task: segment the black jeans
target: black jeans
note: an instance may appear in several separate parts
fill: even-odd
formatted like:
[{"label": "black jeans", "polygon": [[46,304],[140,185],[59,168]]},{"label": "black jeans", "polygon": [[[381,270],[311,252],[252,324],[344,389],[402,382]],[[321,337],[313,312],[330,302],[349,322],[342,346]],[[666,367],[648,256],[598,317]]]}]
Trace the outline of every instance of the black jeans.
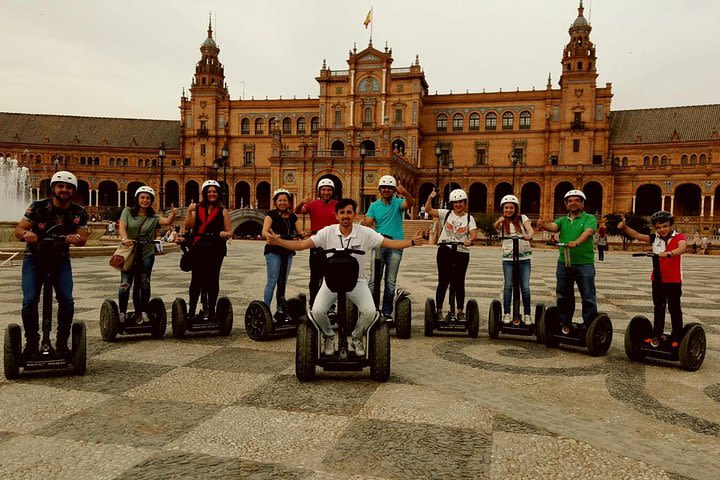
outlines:
[{"label": "black jeans", "polygon": [[603,261],[604,259],[604,253],[608,246],[598,245],[598,257],[599,261]]},{"label": "black jeans", "polygon": [[677,341],[682,337],[683,321],[680,298],[682,294],[682,283],[666,283],[652,282],[652,294],[654,306],[654,325],[653,334],[658,337],[664,333],[666,305],[670,313],[672,328],[671,337]]},{"label": "black jeans", "polygon": [[326,256],[322,248],[313,248],[310,249],[309,262],[310,275],[309,286],[309,295],[310,293],[309,303],[311,308],[323,281],[326,261]]},{"label": "black jeans", "polygon": [[452,265],[453,261],[453,252],[451,248],[446,246],[439,246],[437,250],[438,284],[436,292],[436,309],[442,309],[446,291],[451,282],[455,293],[455,303],[458,309],[464,309],[465,287],[464,283],[469,261],[469,253],[456,251],[454,254],[454,266]]},{"label": "black jeans", "polygon": [[219,286],[220,272],[225,255],[195,251],[192,256],[192,261],[191,280],[189,288],[189,312],[191,316],[196,314],[197,303],[203,289],[207,291],[207,305],[203,305],[209,315],[214,316],[217,299],[219,295]]}]

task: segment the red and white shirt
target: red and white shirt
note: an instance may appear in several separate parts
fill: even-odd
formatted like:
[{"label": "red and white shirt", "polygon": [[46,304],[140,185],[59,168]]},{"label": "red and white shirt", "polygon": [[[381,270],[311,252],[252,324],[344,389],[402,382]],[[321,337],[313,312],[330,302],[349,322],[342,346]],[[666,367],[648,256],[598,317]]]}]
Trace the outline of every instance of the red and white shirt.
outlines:
[{"label": "red and white shirt", "polygon": [[[671,258],[659,258],[659,265],[662,283],[682,283],[682,276],[681,255],[675,255]],[[662,252],[674,250],[679,247],[679,241],[686,241],[686,236],[682,233],[677,233],[674,229],[667,238],[667,241],[658,235],[651,235],[650,238],[652,245],[653,253],[657,254]],[[654,272],[651,276],[651,280],[654,280]]]}]

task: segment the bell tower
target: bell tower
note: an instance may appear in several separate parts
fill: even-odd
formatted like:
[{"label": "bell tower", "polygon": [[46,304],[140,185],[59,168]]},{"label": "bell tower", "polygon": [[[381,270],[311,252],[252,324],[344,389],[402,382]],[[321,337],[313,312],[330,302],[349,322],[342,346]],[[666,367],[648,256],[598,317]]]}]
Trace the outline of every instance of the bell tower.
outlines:
[{"label": "bell tower", "polygon": [[564,87],[566,83],[589,83],[595,86],[595,81],[597,77],[595,47],[590,40],[590,33],[592,28],[583,15],[584,9],[582,0],[580,0],[578,11],[578,16],[569,29],[570,39],[569,43],[564,48],[562,61],[563,69],[559,84]]},{"label": "bell tower", "polygon": [[224,69],[218,58],[220,50],[213,37],[212,23],[210,19],[207,32],[207,37],[200,47],[201,58],[197,64],[192,86],[191,91],[192,96],[202,91],[202,96],[214,96],[218,99],[226,99],[228,95],[225,85]]}]

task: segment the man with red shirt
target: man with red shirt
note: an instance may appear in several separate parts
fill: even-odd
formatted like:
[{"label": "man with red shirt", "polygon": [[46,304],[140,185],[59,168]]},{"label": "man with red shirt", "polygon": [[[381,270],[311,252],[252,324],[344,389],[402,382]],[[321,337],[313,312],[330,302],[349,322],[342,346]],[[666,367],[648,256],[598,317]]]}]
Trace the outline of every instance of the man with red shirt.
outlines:
[{"label": "man with red shirt", "polygon": [[659,347],[664,340],[665,309],[666,305],[670,313],[672,328],[670,341],[673,348],[677,348],[682,337],[683,321],[680,301],[682,281],[681,255],[685,252],[687,244],[685,234],[676,232],[672,227],[674,223],[672,214],[666,211],[658,211],[652,215],[650,219],[656,234],[645,235],[634,230],[625,224],[624,220],[618,224],[618,228],[632,238],[652,245],[653,253],[657,254],[659,262],[660,278],[656,279],[654,273],[651,275],[654,310],[654,319],[653,338],[644,340],[654,347]]},{"label": "man with red shirt", "polygon": [[[314,200],[309,197],[301,201],[297,206],[295,212],[297,214],[310,214],[311,228],[313,236],[324,227],[338,223],[335,208],[337,200],[332,199],[335,188],[334,182],[328,178],[323,178],[317,184],[319,199]],[[309,262],[310,274],[309,289],[310,297],[309,301],[311,309],[324,277],[324,268],[326,257],[322,248],[311,248]]]}]

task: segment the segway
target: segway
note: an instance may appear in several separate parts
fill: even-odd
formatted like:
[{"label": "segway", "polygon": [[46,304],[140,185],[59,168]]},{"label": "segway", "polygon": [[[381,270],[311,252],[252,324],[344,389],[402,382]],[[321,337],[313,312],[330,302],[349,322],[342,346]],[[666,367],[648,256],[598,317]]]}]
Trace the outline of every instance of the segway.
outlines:
[{"label": "segway", "polygon": [[[269,306],[260,300],[254,300],[248,306],[245,313],[245,325],[247,334],[252,340],[260,341],[287,336],[295,335],[297,328],[297,322],[287,312],[286,291],[288,259],[288,255],[282,255],[276,294],[276,302],[279,310],[273,315]],[[299,235],[282,235],[281,239],[292,240],[303,237]],[[306,302],[305,294],[300,294],[301,301]]]},{"label": "segway", "polygon": [[[706,338],[704,328],[698,323],[694,322],[684,325],[682,335],[677,347],[672,347],[672,340],[664,335],[659,346],[655,347],[647,342],[653,335],[653,329],[650,321],[646,316],[639,315],[632,318],[626,330],[624,340],[625,351],[628,358],[634,361],[640,361],[647,357],[673,362],[679,362],[682,368],[689,371],[696,371],[703,365],[706,349]],[[652,257],[653,267],[653,282],[662,282],[658,254],[649,253],[634,253],[632,257],[641,257],[645,256]]]},{"label": "segway", "polygon": [[[171,325],[173,337],[180,339],[185,337],[187,332],[202,332],[217,331],[222,336],[228,336],[231,332],[233,324],[233,308],[230,299],[226,296],[219,296],[216,302],[214,318],[210,316],[207,288],[207,284],[202,281],[200,299],[202,309],[194,316],[189,315],[186,301],[180,297],[175,298],[172,305],[171,314]],[[198,234],[200,237],[219,238],[218,232]],[[187,251],[189,243],[186,239],[182,248]],[[188,233],[184,237],[192,239],[192,234]]]},{"label": "segway", "polygon": [[[387,321],[389,328],[395,328],[396,338],[403,339],[409,339],[411,335],[412,301],[409,299],[410,293],[400,288],[396,288],[393,303],[393,310],[392,319]],[[382,309],[381,283],[382,279],[381,256],[381,247],[375,248],[374,263],[374,268],[373,299],[378,310]],[[356,315],[357,308],[352,309],[354,315]]]},{"label": "segway", "polygon": [[[561,325],[558,306],[554,305],[547,308],[541,318],[538,327],[538,339],[540,343],[544,343],[547,347],[556,347],[560,344],[586,348],[589,354],[593,356],[602,356],[606,354],[611,344],[613,335],[613,328],[609,317],[606,313],[598,312],[588,325],[583,322],[573,324],[572,319],[568,319],[566,325]],[[570,247],[565,243],[557,243],[556,246],[564,249],[564,260],[569,277],[567,284],[572,287],[572,295],[574,295],[574,273],[570,257]]]},{"label": "segway", "polygon": [[289,315],[298,321],[295,364],[296,376],[300,381],[312,381],[315,377],[317,365],[327,371],[360,371],[369,366],[371,378],[376,381],[386,382],[390,375],[391,353],[389,329],[387,322],[381,320],[381,315],[377,312],[365,335],[366,352],[364,356],[360,356],[349,350],[347,337],[351,332],[348,325],[347,306],[347,293],[355,288],[359,274],[359,264],[352,254],[364,254],[362,250],[346,249],[342,250],[330,249],[324,252],[333,254],[327,261],[325,273],[325,283],[332,292],[337,293],[337,335],[339,342],[337,353],[324,356],[321,344],[322,333],[315,321],[311,312],[307,312],[304,300],[298,297],[290,298],[287,303]]},{"label": "segway", "polygon": [[[164,301],[158,297],[151,298],[145,306],[141,305],[141,292],[140,294],[143,256],[143,246],[155,243],[148,239],[133,239],[134,249],[133,263],[131,269],[133,276],[133,303],[136,310],[127,312],[123,320],[120,315],[117,303],[111,299],[106,299],[101,306],[100,317],[100,327],[102,339],[107,342],[113,342],[118,335],[127,335],[150,334],[153,339],[163,339],[166,330],[167,316]],[[139,314],[143,321],[137,324],[136,319]]]},{"label": "segway", "polygon": [[513,253],[512,260],[513,264],[512,273],[513,298],[512,309],[512,318],[511,323],[507,324],[502,322],[503,309],[502,303],[498,298],[491,301],[488,318],[488,334],[491,339],[497,339],[500,333],[511,335],[529,336],[535,335],[538,342],[537,326],[545,311],[545,305],[542,303],[538,303],[535,308],[534,322],[528,325],[523,322],[523,317],[521,311],[520,277],[519,240],[524,237],[517,235],[512,235],[509,237],[512,241],[513,247]]},{"label": "segway", "polygon": [[[434,298],[427,298],[425,303],[424,332],[424,336],[432,336],[435,331],[467,332],[468,337],[477,338],[479,331],[479,310],[478,305],[475,299],[469,299],[466,304],[465,312],[466,320],[458,320],[455,311],[455,291],[452,282],[450,282],[449,291],[449,300],[450,308],[449,312],[445,318],[438,318],[435,302]],[[465,244],[462,242],[438,242],[438,248],[443,245],[450,246],[453,253],[452,257],[451,270],[455,270],[455,265],[454,260],[457,247]]]},{"label": "segway", "polygon": [[39,264],[43,266],[42,303],[42,339],[40,351],[38,357],[25,357],[22,351],[22,338],[21,327],[17,324],[11,323],[6,327],[4,341],[4,375],[9,380],[19,378],[21,368],[23,372],[38,371],[60,371],[81,375],[86,372],[86,328],[83,321],[73,321],[71,328],[71,350],[65,354],[59,353],[53,348],[49,338],[52,329],[53,291],[53,277],[50,266],[56,254],[55,247],[61,242],[65,242],[66,237],[50,234],[51,227],[43,236],[38,239],[37,254],[41,260]]}]

